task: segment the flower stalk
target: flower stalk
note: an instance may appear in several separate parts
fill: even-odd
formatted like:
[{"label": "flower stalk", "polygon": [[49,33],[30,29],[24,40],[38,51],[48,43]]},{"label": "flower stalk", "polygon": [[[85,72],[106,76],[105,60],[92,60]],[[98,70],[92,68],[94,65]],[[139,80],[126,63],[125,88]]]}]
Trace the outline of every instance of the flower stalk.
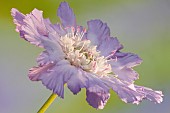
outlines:
[{"label": "flower stalk", "polygon": [[49,107],[55,99],[57,96],[57,94],[52,93],[51,95],[41,108],[39,110],[37,113],[45,113],[45,112]]}]

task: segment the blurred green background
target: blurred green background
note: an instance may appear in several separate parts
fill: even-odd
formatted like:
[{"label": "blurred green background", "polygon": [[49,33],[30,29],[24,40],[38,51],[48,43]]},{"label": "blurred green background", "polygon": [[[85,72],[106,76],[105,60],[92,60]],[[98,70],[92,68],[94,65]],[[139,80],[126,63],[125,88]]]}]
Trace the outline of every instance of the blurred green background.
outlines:
[{"label": "blurred green background", "polygon": [[[119,99],[115,93],[111,90],[111,97],[103,110],[97,110],[89,106],[85,100],[85,90],[82,90],[78,95],[74,95],[65,87],[65,99],[57,98],[47,111],[46,113],[170,113],[170,36],[170,0],[64,0],[68,2],[73,9],[76,15],[78,24],[80,25],[87,26],[86,21],[93,19],[100,19],[108,24],[111,30],[112,36],[116,36],[125,47],[122,51],[136,53],[145,61],[139,66],[135,68],[140,73],[140,79],[135,82],[136,84],[154,88],[152,89],[162,90],[165,96],[162,104],[155,104],[148,101],[144,101],[138,105],[126,104]],[[36,65],[35,59],[42,50],[43,49],[38,48],[19,38],[19,34],[15,32],[15,26],[12,21],[10,13],[11,8],[16,8],[25,14],[31,12],[35,8],[43,10],[45,18],[49,17],[53,23],[60,21],[56,15],[56,11],[59,5],[62,0],[0,0],[0,113],[36,113],[39,108],[40,108],[50,95],[51,91],[47,90],[40,82],[31,82],[27,76],[28,71],[31,67]]]}]

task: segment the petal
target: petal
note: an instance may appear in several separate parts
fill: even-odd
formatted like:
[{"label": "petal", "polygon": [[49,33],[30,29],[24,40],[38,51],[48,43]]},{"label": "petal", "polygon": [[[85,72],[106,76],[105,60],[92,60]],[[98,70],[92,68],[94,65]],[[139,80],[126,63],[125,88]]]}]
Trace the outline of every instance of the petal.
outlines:
[{"label": "petal", "polygon": [[87,37],[87,39],[91,40],[92,44],[95,45],[99,45],[104,39],[109,38],[110,38],[110,30],[106,23],[104,23],[100,20],[92,20],[87,22],[88,26]]},{"label": "petal", "polygon": [[[45,25],[44,20],[42,14],[44,12],[37,9],[35,9],[29,14],[27,14],[24,20],[24,22],[26,22],[30,28],[28,29],[31,30],[33,32],[38,33],[35,35],[42,35],[46,36],[48,33],[48,32]],[[36,31],[33,31],[34,30]]]},{"label": "petal", "polygon": [[118,69],[112,69],[115,74],[116,74],[118,78],[129,83],[130,84],[134,82],[134,80],[140,79],[139,78],[139,74],[131,68],[126,68],[126,67],[120,70]]},{"label": "petal", "polygon": [[58,9],[58,15],[61,21],[63,26],[64,26],[64,28],[68,27],[72,27],[70,26],[75,27],[76,27],[76,19],[72,9],[70,8],[67,2],[61,2],[61,3]]},{"label": "petal", "polygon": [[65,34],[68,33],[64,30],[60,24],[55,24],[50,26],[53,27],[54,30],[61,36],[67,35]]},{"label": "petal", "polygon": [[78,69],[70,78],[67,83],[68,88],[74,93],[72,94],[76,94],[82,89],[80,88],[85,88],[87,89],[86,93],[87,97],[86,99],[89,104],[90,105],[95,108],[99,109],[103,109],[105,104],[106,104],[108,99],[109,99],[110,96],[109,91],[109,87],[108,87],[100,80],[101,79],[95,76],[97,75],[93,75],[89,73],[85,72],[82,70]]},{"label": "petal", "polygon": [[[54,28],[52,27],[54,26],[51,22],[49,18],[45,19],[44,18],[44,22],[47,32],[48,30],[48,33],[56,32]],[[57,33],[58,33],[58,32],[57,31]]]},{"label": "petal", "polygon": [[131,84],[132,82],[133,84],[133,81],[139,78],[139,76],[137,72],[132,69],[132,67],[133,67],[140,64],[142,61],[143,60],[136,55],[131,53],[126,53],[116,52],[113,57],[114,59],[115,57],[115,60],[108,62],[111,64],[113,72],[117,75],[118,78]]},{"label": "petal", "polygon": [[34,68],[34,70],[30,70],[29,76],[31,79],[32,80],[42,81],[42,82],[48,89],[53,90],[54,94],[55,93],[62,98],[64,98],[64,85],[69,79],[71,75],[72,77],[72,74],[75,74],[75,67],[71,66],[66,60],[63,60],[55,64],[49,64],[53,66],[49,67],[45,65],[44,64],[43,68],[39,67],[38,68]]},{"label": "petal", "polygon": [[100,51],[101,51],[101,55],[107,57],[108,56],[113,52],[115,52],[123,48],[123,47],[119,42],[117,38],[109,37],[111,38],[107,38],[101,42],[101,43],[98,47],[97,49]]},{"label": "petal", "polygon": [[44,47],[43,46],[41,42],[41,36],[44,36],[42,35],[46,36],[48,35],[48,31],[46,29],[43,19],[42,15],[42,11],[40,11],[36,9],[34,9],[31,13],[26,15],[24,20],[22,21],[26,24],[24,26],[23,24],[21,28],[24,33],[24,38],[32,44],[36,45],[40,47]]},{"label": "petal", "polygon": [[87,34],[87,39],[91,40],[91,41],[93,45],[97,45],[97,48],[100,52],[101,50],[101,55],[106,57],[110,55],[113,51],[117,51],[123,48],[123,47],[119,42],[117,39],[117,38],[110,37],[110,30],[106,23],[104,23],[100,20],[90,20],[92,21],[88,21],[88,30],[86,36]]},{"label": "petal", "polygon": [[76,94],[81,91],[81,88],[83,88],[87,87],[87,82],[88,80],[86,76],[85,77],[82,71],[83,70],[78,69],[75,74],[73,74],[70,78],[67,83],[67,85],[71,92],[72,90],[73,94]]},{"label": "petal", "polygon": [[48,52],[49,51],[44,51],[41,53],[40,54],[37,58],[38,65],[40,66],[48,64],[51,62],[52,64],[53,60],[48,56],[50,56]]},{"label": "petal", "polygon": [[21,37],[25,39],[26,41],[30,42],[30,43],[40,47],[43,47],[43,43],[42,45],[41,40],[42,37],[40,36],[47,36],[48,38],[48,32],[52,30],[53,29],[49,27],[50,25],[48,24],[51,24],[49,20],[47,19],[43,19],[42,15],[42,11],[40,11],[36,9],[33,10],[30,14],[24,15],[18,11],[19,10],[13,8],[11,11],[12,15],[14,19],[14,23],[16,24],[17,32],[19,32]]},{"label": "petal", "polygon": [[19,12],[18,10],[14,9],[12,9],[12,14],[14,18],[14,21],[17,26],[18,30],[24,39],[28,41],[32,44],[34,44],[40,47],[42,47],[46,49],[38,58],[37,61],[39,65],[49,64],[49,63],[58,61],[63,59],[65,54],[64,54],[60,45],[60,39],[59,41],[60,36],[61,35],[57,33],[62,30],[55,31],[54,26],[56,25],[52,25],[49,19],[43,19],[42,15],[42,11],[35,9],[29,14],[26,15],[26,16],[20,13]]},{"label": "petal", "polygon": [[77,72],[75,74],[71,76],[67,83],[68,88],[74,93],[72,94],[77,94],[80,90],[81,92],[81,88],[87,88],[92,86],[96,84],[104,88],[104,89],[108,89],[108,87],[104,84],[102,82],[98,77],[95,77],[95,75],[93,75],[84,71],[81,69],[77,69]]},{"label": "petal", "polygon": [[126,103],[128,103],[139,104],[143,99],[147,99],[155,102],[158,103],[162,102],[162,93],[158,91],[154,91],[151,89],[140,86],[137,86],[133,84],[128,84],[127,82],[123,81],[120,80],[113,76],[108,76],[110,77],[105,77],[103,81],[106,81],[106,84],[112,88],[118,95],[121,99],[123,101]]},{"label": "petal", "polygon": [[37,67],[34,67],[29,70],[29,74],[28,75],[30,79],[30,80],[35,81],[39,81],[39,77],[43,74],[47,74],[48,72],[48,70],[52,70],[52,68],[56,65],[54,63],[51,63]]},{"label": "petal", "polygon": [[86,99],[89,104],[90,105],[95,108],[99,109],[103,109],[107,102],[110,96],[109,90],[111,89],[100,79],[100,78],[95,75],[88,73],[86,73],[88,78],[88,86],[85,88],[87,89],[86,94],[87,98]]},{"label": "petal", "polygon": [[16,31],[19,32],[20,32],[20,36],[23,38],[24,37],[23,32],[21,29],[21,26],[25,24],[24,23],[23,21],[25,17],[25,15],[19,12],[17,9],[13,8],[11,10],[11,15],[13,16],[14,20],[13,21],[16,25]]},{"label": "petal", "polygon": [[60,45],[58,40],[56,40],[58,39],[54,37],[56,36],[54,33],[54,35],[50,33],[49,36],[49,38],[44,37],[41,41],[44,46],[44,47],[46,50],[41,53],[37,59],[38,64],[41,65],[47,64],[51,62],[57,62],[63,59],[64,59],[65,55],[65,54],[62,49]]},{"label": "petal", "polygon": [[103,109],[108,100],[110,96],[109,91],[108,92],[104,92],[106,91],[102,88],[98,86],[93,86],[89,88],[88,88],[86,92],[87,98],[86,99],[89,104],[90,105],[95,108],[98,109]]},{"label": "petal", "polygon": [[145,98],[149,100],[154,102],[155,103],[161,103],[163,100],[162,96],[163,96],[162,92],[160,91],[155,91],[151,89],[146,87],[140,86],[135,85],[135,87],[137,91],[138,92],[139,92],[145,95]]},{"label": "petal", "polygon": [[113,90],[116,92],[123,102],[124,101],[126,103],[128,103],[139,104],[140,102],[144,97],[144,95],[140,93],[136,92],[136,91],[133,84],[126,84],[126,82],[122,82],[122,81],[118,79],[113,76],[111,76],[103,79],[106,79],[103,81],[108,81],[105,83],[109,85],[107,86],[110,86],[112,89]]},{"label": "petal", "polygon": [[132,53],[128,53],[116,52],[113,57],[113,59],[116,58],[116,61],[115,62],[111,62],[112,67],[115,68],[119,68],[120,69],[125,67],[129,67],[130,68],[138,65],[141,64],[142,60],[138,55]]}]

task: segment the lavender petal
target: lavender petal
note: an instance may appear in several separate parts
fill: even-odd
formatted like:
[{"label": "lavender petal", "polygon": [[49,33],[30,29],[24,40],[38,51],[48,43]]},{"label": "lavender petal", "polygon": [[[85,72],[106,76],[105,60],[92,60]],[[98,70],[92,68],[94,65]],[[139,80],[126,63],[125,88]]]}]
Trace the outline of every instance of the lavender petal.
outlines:
[{"label": "lavender petal", "polygon": [[24,35],[22,29],[21,28],[23,24],[24,26],[24,21],[23,21],[25,17],[25,15],[19,12],[17,9],[13,8],[11,10],[11,15],[13,16],[14,20],[13,21],[15,25],[16,23],[16,31],[19,32],[20,32],[20,35],[23,39],[24,37]]},{"label": "lavender petal", "polygon": [[136,55],[132,53],[126,53],[116,52],[112,58],[116,60],[114,60],[109,62],[111,64],[113,72],[117,75],[118,78],[131,84],[132,82],[133,84],[134,80],[138,79],[139,77],[138,73],[131,68],[133,67],[140,64],[142,61],[143,60]]},{"label": "lavender petal", "polygon": [[75,74],[73,74],[70,78],[67,83],[67,85],[71,92],[72,90],[73,94],[77,94],[80,90],[81,92],[81,88],[83,88],[87,87],[87,82],[88,80],[86,76],[85,77],[83,73],[85,73],[81,70],[79,69],[78,68],[76,72],[75,70]]},{"label": "lavender petal", "polygon": [[103,81],[106,81],[106,84],[116,92],[123,102],[128,103],[139,104],[143,99],[147,99],[156,103],[158,103],[162,102],[163,98],[162,100],[162,92],[158,91],[153,91],[152,89],[141,86],[133,85],[135,84],[130,84],[125,81],[123,81],[119,79],[114,76],[111,76],[103,78]]},{"label": "lavender petal", "polygon": [[144,94],[146,96],[144,98],[151,101],[155,103],[161,103],[163,100],[162,95],[163,97],[162,91],[155,91],[151,89],[146,87],[140,86],[135,85],[134,87],[135,87],[137,92]]},{"label": "lavender petal", "polygon": [[42,16],[42,11],[40,11],[36,9],[33,10],[30,14],[24,15],[18,11],[19,10],[13,8],[11,11],[12,15],[14,19],[14,23],[16,24],[17,28],[17,32],[19,32],[21,37],[25,39],[26,41],[30,42],[30,43],[40,47],[43,47],[43,44],[41,42],[41,36],[48,36],[48,30],[46,28],[47,25],[45,25],[46,21],[45,23],[44,20]]},{"label": "lavender petal", "polygon": [[104,89],[96,85],[97,86],[93,86],[87,89],[86,93],[87,97],[86,99],[89,104],[90,105],[95,108],[98,109],[103,109],[107,102],[110,97],[110,94],[108,90],[107,93]]},{"label": "lavender petal", "polygon": [[70,8],[67,2],[62,2],[59,7],[58,10],[58,14],[57,15],[59,16],[63,26],[66,28],[67,27],[72,27],[70,26],[76,27],[76,19],[72,9]]},{"label": "lavender petal", "polygon": [[100,20],[92,20],[87,22],[88,26],[87,37],[87,39],[91,40],[91,41],[93,45],[97,45],[98,46],[104,39],[109,38],[110,38],[110,30],[106,23],[104,23]]},{"label": "lavender petal", "polygon": [[97,48],[100,52],[101,50],[101,55],[106,57],[115,52],[123,48],[123,47],[119,42],[117,38],[109,37],[111,38],[107,38],[101,42],[101,43]]},{"label": "lavender petal", "polygon": [[47,65],[44,65],[44,66],[31,69],[29,73],[29,78],[34,81],[42,81],[42,82],[47,88],[48,89],[53,90],[54,94],[55,93],[62,98],[64,98],[64,84],[69,80],[70,76],[75,73],[74,70],[75,72],[75,67],[71,66],[68,61],[63,60],[61,61],[60,62]]}]

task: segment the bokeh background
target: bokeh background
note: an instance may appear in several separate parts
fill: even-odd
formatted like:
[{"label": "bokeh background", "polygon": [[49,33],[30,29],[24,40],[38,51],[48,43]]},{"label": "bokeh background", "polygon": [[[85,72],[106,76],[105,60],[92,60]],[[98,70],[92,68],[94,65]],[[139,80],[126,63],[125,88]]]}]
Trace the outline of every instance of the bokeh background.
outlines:
[{"label": "bokeh background", "polygon": [[[108,24],[111,30],[112,36],[116,36],[125,47],[122,51],[136,53],[145,61],[139,66],[135,68],[140,74],[140,79],[134,82],[139,85],[144,85],[158,90],[162,90],[165,96],[162,104],[155,104],[148,101],[144,101],[139,105],[126,104],[120,100],[116,94],[111,90],[111,97],[107,104],[103,110],[97,110],[89,106],[85,100],[85,90],[82,90],[78,95],[74,95],[65,87],[65,99],[57,98],[47,111],[46,113],[170,113],[170,0],[64,0],[68,2],[73,9],[76,15],[78,24],[88,27],[85,22],[91,19],[100,19]],[[19,38],[19,34],[15,32],[15,26],[12,21],[12,17],[10,15],[10,9],[14,7],[18,9],[25,14],[31,12],[34,7],[44,11],[44,18],[50,17],[51,20],[54,24],[60,20],[56,16],[56,11],[59,5],[62,0],[0,0],[0,113],[36,113],[37,111],[43,104],[51,94],[51,91],[47,90],[40,82],[32,82],[28,79],[27,75],[29,68],[36,65],[35,59],[42,50],[43,49],[38,48]]]}]

